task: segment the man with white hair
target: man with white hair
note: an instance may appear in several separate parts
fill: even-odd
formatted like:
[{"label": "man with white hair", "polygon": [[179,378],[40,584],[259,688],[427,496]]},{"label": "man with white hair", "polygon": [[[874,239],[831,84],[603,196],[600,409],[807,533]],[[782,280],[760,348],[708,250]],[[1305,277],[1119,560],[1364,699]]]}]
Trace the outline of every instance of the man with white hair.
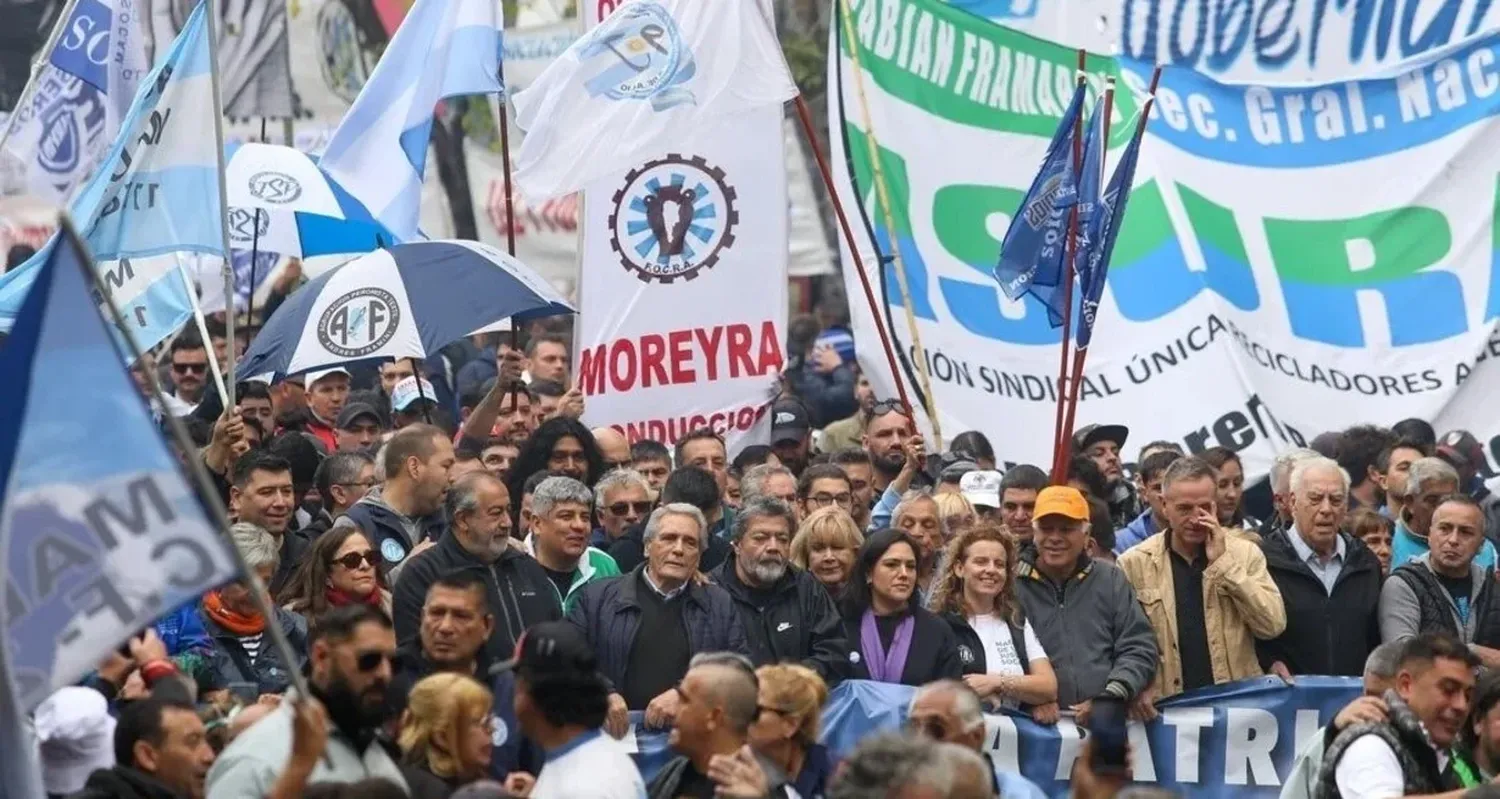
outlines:
[{"label": "man with white hair", "polygon": [[649,483],[641,474],[628,467],[611,469],[594,486],[594,508],[598,525],[593,532],[589,545],[605,550],[631,529],[640,525],[653,509],[652,493]]},{"label": "man with white hair", "polygon": [[[1430,550],[1429,537],[1436,509],[1451,495],[1459,493],[1460,481],[1458,473],[1448,462],[1436,457],[1424,457],[1412,462],[1407,475],[1404,493],[1401,498],[1401,515],[1396,521],[1392,539],[1391,570],[1420,558]],[[1497,551],[1489,539],[1482,518],[1480,533],[1484,539],[1473,564],[1481,569],[1495,568]]]},{"label": "man with white hair", "polygon": [[1315,457],[1320,457],[1319,453],[1309,448],[1295,448],[1281,453],[1275,458],[1269,474],[1274,512],[1263,524],[1259,532],[1263,536],[1274,531],[1285,530],[1291,523],[1291,502],[1290,479],[1293,467],[1300,461]]},{"label": "man with white hair", "polygon": [[[979,696],[966,684],[957,680],[939,680],[919,687],[913,695],[908,709],[907,724],[909,730],[942,743],[953,744],[977,754],[982,753],[986,739],[985,725]],[[1006,799],[1041,799],[1047,795],[1036,785],[1018,774],[997,772],[989,758],[982,759],[987,787]]]},{"label": "man with white hair", "polygon": [[1347,509],[1350,483],[1347,473],[1332,459],[1317,455],[1297,461],[1289,474],[1290,524],[1286,530],[1271,532],[1261,543],[1270,573],[1282,596],[1288,621],[1285,631],[1275,639],[1256,642],[1261,666],[1285,680],[1296,674],[1357,676],[1362,673],[1367,656],[1380,641],[1377,611],[1383,574],[1378,558],[1358,539],[1341,530]]}]

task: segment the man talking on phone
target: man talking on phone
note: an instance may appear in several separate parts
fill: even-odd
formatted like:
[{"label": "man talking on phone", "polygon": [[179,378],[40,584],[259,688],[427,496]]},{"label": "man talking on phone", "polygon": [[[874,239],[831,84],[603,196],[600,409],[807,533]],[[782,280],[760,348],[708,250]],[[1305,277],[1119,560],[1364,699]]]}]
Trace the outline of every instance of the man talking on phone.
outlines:
[{"label": "man talking on phone", "polygon": [[1154,701],[1192,690],[1263,675],[1254,640],[1275,638],[1286,628],[1286,615],[1279,589],[1269,576],[1264,555],[1254,543],[1219,525],[1216,504],[1217,476],[1213,467],[1198,457],[1182,457],[1168,465],[1162,477],[1162,507],[1167,527],[1121,555],[1117,564],[1134,588],[1160,646],[1161,660],[1153,685],[1137,697],[1132,714],[1146,721],[1156,716]]}]

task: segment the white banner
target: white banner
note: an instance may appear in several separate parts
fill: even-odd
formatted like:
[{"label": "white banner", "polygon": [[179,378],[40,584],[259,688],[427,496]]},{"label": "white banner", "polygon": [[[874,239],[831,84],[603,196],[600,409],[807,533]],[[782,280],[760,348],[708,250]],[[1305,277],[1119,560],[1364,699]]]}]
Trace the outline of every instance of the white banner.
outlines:
[{"label": "white banner", "polygon": [[[1430,419],[1440,431],[1468,428],[1495,458],[1500,430],[1491,398],[1500,386],[1495,216],[1500,151],[1491,145],[1500,113],[1500,34],[1427,57],[1397,77],[1289,88],[1221,84],[1190,70],[1167,68],[1112,264],[1082,387],[1077,423],[1119,422],[1132,428],[1127,456],[1152,439],[1174,440],[1193,453],[1221,444],[1240,452],[1250,473],[1263,473],[1277,451],[1360,422],[1387,424],[1412,416]],[[987,432],[1003,462],[1049,462],[1060,335],[1036,300],[1007,301],[991,275],[1004,231],[1033,178],[1071,87],[1073,51],[993,26],[934,0],[865,0],[854,4],[867,107],[862,103],[848,54],[831,62],[830,112],[843,197],[885,253],[897,241],[911,294],[903,299],[892,268],[879,270],[869,249],[865,253],[914,398],[917,387],[906,307],[914,314],[945,437],[973,428]],[[1140,105],[1124,87],[1143,88],[1147,66],[1100,58],[1089,69],[1119,76],[1111,170]],[[869,127],[876,133],[897,229],[888,231],[870,179]],[[860,356],[883,398],[895,392],[877,346],[861,344]],[[861,303],[851,303],[859,342],[875,342],[874,321]],[[853,271],[845,268],[850,295],[860,291]]]},{"label": "white banner", "polygon": [[[786,162],[780,107],[744,114],[723,125],[698,131],[688,146],[660,155],[619,176],[592,183],[585,192],[581,299],[576,331],[575,383],[586,395],[584,422],[592,426],[614,426],[632,442],[648,437],[670,446],[688,431],[707,426],[724,435],[731,455],[747,444],[769,440],[768,410],[785,364],[784,346],[787,311],[788,192],[785,170],[764,167]],[[586,0],[582,17],[590,26],[612,10],[613,0]]]}]

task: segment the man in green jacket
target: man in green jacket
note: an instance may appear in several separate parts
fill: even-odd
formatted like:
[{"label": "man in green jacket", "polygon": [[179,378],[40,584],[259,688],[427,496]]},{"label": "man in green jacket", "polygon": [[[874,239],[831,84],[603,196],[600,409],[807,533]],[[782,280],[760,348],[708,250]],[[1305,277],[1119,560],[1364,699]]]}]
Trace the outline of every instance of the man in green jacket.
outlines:
[{"label": "man in green jacket", "polygon": [[583,586],[594,580],[617,576],[621,573],[614,559],[606,553],[589,545],[592,529],[592,493],[583,483],[570,477],[554,476],[541,481],[532,495],[531,506],[533,532],[525,541],[526,549],[544,569],[557,592],[565,613],[572,607],[574,598]]}]

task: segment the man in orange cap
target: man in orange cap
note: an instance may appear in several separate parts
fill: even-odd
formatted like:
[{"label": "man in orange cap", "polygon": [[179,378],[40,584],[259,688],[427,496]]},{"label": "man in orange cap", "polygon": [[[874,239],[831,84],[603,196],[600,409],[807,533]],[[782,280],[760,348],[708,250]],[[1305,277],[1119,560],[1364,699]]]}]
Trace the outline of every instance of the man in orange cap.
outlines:
[{"label": "man in orange cap", "polygon": [[1023,553],[1016,580],[1018,598],[1058,676],[1058,703],[1077,712],[1080,725],[1086,722],[1092,698],[1107,692],[1131,702],[1153,682],[1158,660],[1157,641],[1133,589],[1122,571],[1112,564],[1091,559],[1084,551],[1089,532],[1090,507],[1082,494],[1071,486],[1048,486],[1038,494],[1033,515],[1033,545]]}]

